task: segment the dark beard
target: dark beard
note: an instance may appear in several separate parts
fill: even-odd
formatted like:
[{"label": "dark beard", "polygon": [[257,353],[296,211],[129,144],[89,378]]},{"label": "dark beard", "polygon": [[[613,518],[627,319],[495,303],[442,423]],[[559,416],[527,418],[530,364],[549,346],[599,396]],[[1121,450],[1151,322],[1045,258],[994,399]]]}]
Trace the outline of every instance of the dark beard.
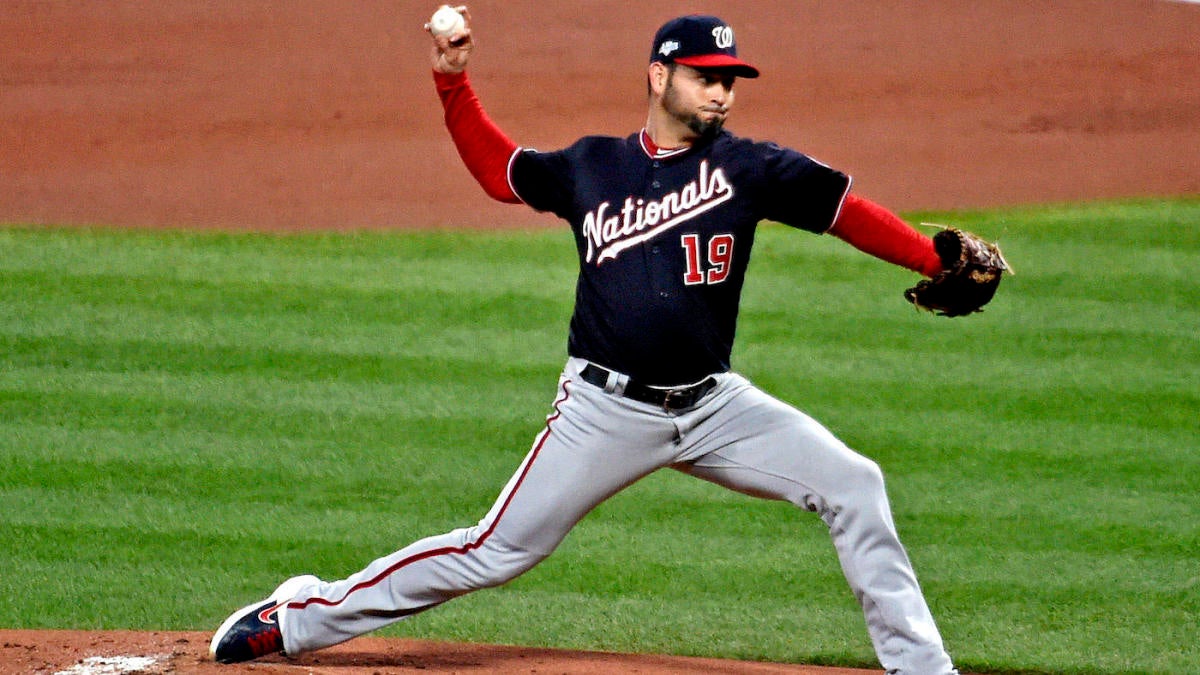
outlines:
[{"label": "dark beard", "polygon": [[688,119],[684,120],[690,130],[697,134],[698,140],[707,141],[714,139],[721,132],[725,120],[721,117],[716,118],[711,121],[702,120],[699,115],[694,114]]}]

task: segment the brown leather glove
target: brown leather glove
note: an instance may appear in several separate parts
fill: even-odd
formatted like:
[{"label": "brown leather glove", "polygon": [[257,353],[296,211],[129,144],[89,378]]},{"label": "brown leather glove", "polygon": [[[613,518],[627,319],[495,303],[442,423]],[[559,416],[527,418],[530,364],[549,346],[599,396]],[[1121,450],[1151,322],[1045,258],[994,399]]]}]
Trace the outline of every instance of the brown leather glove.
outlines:
[{"label": "brown leather glove", "polygon": [[945,228],[933,237],[935,248],[942,262],[943,270],[930,279],[922,281],[905,291],[904,297],[917,307],[948,317],[960,316],[982,311],[982,307],[992,299],[1005,271],[1011,271],[998,246],[969,233],[955,228]]}]

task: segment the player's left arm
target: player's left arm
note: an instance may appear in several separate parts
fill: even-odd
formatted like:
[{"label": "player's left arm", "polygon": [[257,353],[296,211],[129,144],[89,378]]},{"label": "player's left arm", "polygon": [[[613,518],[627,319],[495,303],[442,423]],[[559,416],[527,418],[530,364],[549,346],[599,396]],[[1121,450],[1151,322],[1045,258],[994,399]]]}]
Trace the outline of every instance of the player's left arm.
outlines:
[{"label": "player's left arm", "polygon": [[828,233],[873,256],[930,277],[936,275],[944,269],[932,239],[921,234],[896,215],[884,207],[848,192],[833,226]]}]

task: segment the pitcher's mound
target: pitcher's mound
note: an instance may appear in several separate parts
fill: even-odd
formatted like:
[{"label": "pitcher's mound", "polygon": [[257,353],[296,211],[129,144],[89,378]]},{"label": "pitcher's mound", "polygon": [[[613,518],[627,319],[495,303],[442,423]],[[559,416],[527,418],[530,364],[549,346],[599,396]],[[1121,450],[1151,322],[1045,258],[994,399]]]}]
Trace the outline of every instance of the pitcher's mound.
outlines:
[{"label": "pitcher's mound", "polygon": [[620,673],[647,675],[673,674],[740,675],[877,675],[881,671],[736,661],[717,659],[578,651],[366,637],[295,659],[271,657],[247,664],[223,665],[212,662],[207,654],[209,634],[197,632],[73,631],[0,630],[0,673],[38,673],[72,675],[151,675],[163,673],[214,675],[309,673],[320,675],[381,675],[385,673],[465,673],[488,674],[609,675]]}]

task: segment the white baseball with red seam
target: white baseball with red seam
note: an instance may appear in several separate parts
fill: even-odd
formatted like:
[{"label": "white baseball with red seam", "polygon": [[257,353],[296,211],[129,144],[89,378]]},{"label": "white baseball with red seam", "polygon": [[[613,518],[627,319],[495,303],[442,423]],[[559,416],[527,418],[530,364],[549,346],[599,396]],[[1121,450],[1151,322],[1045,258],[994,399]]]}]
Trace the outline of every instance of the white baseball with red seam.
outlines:
[{"label": "white baseball with red seam", "polygon": [[437,9],[429,20],[428,27],[431,33],[437,37],[451,37],[462,32],[465,27],[464,16],[458,11],[449,5],[443,5]]}]

